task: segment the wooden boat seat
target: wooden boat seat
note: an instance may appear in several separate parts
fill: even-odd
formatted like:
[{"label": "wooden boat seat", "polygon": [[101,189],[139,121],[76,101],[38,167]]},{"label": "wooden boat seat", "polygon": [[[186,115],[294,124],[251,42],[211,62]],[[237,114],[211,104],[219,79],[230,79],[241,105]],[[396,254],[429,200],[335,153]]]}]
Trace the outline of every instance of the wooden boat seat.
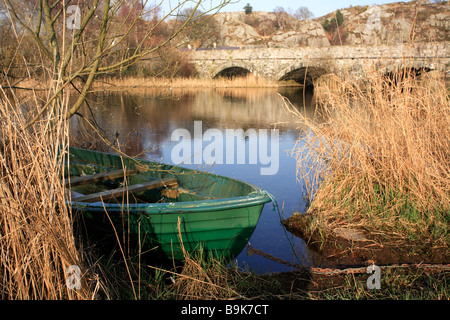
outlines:
[{"label": "wooden boat seat", "polygon": [[72,201],[77,202],[91,202],[104,201],[109,200],[113,198],[121,197],[128,192],[129,193],[134,193],[162,187],[177,187],[179,182],[174,178],[165,178],[167,179],[155,180],[148,182],[137,184],[119,188],[81,196],[72,198]]},{"label": "wooden boat seat", "polygon": [[96,174],[76,177],[65,180],[65,186],[79,186],[102,181],[106,180],[110,180],[135,175],[138,173],[136,170],[114,170],[112,171],[108,171]]},{"label": "wooden boat seat", "polygon": [[170,189],[165,189],[161,191],[161,194],[166,197],[171,198],[177,198],[182,194],[188,194],[193,196],[199,199],[200,200],[206,200],[214,198],[208,195],[196,192],[180,187],[175,187]]}]

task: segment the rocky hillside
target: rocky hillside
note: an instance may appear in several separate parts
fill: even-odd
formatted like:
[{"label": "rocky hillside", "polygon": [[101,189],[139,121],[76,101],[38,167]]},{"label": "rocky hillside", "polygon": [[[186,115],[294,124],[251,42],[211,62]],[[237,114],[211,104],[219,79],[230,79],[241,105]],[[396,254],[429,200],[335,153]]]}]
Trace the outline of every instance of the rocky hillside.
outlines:
[{"label": "rocky hillside", "polygon": [[330,45],[323,28],[319,22],[314,20],[304,21],[299,21],[287,14],[282,15],[268,12],[254,12],[250,14],[246,14],[243,12],[218,13],[216,17],[220,30],[219,43],[225,46],[253,46],[286,47],[308,46],[321,47]]},{"label": "rocky hillside", "polygon": [[[320,47],[335,45],[371,45],[407,42],[411,34],[414,34],[416,42],[440,41],[450,41],[450,1],[434,3],[424,0],[419,8],[418,1],[404,2],[373,6],[357,6],[343,9],[312,20],[299,21],[286,13],[254,12],[250,14],[243,12],[219,13],[216,18],[220,31],[218,44],[224,46],[255,47],[253,46],[284,47],[290,48],[299,46]],[[337,14],[342,16],[337,18]]]},{"label": "rocky hillside", "polygon": [[[431,3],[423,0],[419,8],[419,1],[410,1],[374,6],[358,6],[340,10],[343,16],[344,21],[340,29],[340,36],[342,41],[347,44],[354,45],[370,45],[406,42],[410,39],[410,35],[414,34],[415,42],[443,41],[450,41],[450,2]],[[331,21],[336,15],[336,11],[316,20],[323,25],[326,20]],[[333,43],[338,44],[336,30],[327,32],[328,39]]]}]

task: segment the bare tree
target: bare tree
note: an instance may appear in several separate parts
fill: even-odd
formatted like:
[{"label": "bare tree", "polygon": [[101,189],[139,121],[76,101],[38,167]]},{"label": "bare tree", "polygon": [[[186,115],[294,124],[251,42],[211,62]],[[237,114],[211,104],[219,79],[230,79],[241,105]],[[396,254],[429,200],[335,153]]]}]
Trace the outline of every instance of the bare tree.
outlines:
[{"label": "bare tree", "polygon": [[[215,41],[216,43],[219,35],[219,28],[216,20],[212,18],[212,15],[206,15],[202,10],[198,9],[194,10],[191,6],[180,11],[178,15],[178,23],[181,24],[187,23],[184,29],[181,33],[181,36],[184,37],[185,42],[190,43],[195,48],[212,46]],[[190,21],[186,22],[189,18],[191,16]]]},{"label": "bare tree", "polygon": [[300,21],[309,20],[313,18],[314,18],[314,14],[306,7],[299,7],[292,16]]},{"label": "bare tree", "polygon": [[[86,98],[96,77],[101,74],[116,71],[136,63],[139,59],[155,54],[181,33],[195,17],[195,13],[202,5],[203,0],[196,0],[191,13],[183,22],[179,24],[161,41],[155,43],[150,40],[162,23],[192,1],[180,1],[163,17],[158,21],[151,21],[144,19],[161,6],[164,0],[152,7],[148,7],[148,0],[1,0],[14,32],[19,48],[22,44],[24,31],[32,38],[46,72],[41,80],[49,86],[49,96],[38,112],[29,121],[30,126],[45,113],[60,107],[62,94],[70,87],[76,87],[78,96],[65,113],[65,117],[69,118],[76,114]],[[218,4],[205,11],[202,15],[215,13],[231,1],[221,0]],[[121,54],[124,49],[128,54]],[[77,83],[75,79],[83,79]]]},{"label": "bare tree", "polygon": [[283,7],[278,6],[272,11],[275,13],[277,25],[277,29],[282,30],[284,30],[290,27],[291,27],[292,21],[292,16],[288,13],[286,11]]}]

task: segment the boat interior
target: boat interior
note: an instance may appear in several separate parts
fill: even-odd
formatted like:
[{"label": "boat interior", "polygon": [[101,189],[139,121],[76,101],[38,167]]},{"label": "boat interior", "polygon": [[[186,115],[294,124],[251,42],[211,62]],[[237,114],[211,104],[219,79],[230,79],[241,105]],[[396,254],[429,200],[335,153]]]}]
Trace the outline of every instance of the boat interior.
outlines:
[{"label": "boat interior", "polygon": [[[101,201],[108,203],[122,202],[125,200],[134,203],[146,203],[179,202],[205,200],[213,198],[212,196],[183,188],[179,183],[177,178],[156,178],[146,174],[142,174],[135,170],[117,169],[119,170],[108,170],[97,173],[68,176],[65,180],[66,186],[70,186],[71,194],[71,200],[74,202],[84,202],[93,203]],[[82,166],[86,169],[87,165],[76,165],[78,168],[77,172],[85,172],[79,167]]]},{"label": "boat interior", "polygon": [[75,148],[71,148],[66,162],[64,176],[66,185],[70,186],[72,202],[93,203],[100,201],[107,203],[161,203],[198,201],[232,198],[246,196],[255,191],[255,187],[247,183],[208,172],[189,169],[147,160],[140,160],[122,157],[118,155],[104,153]]}]

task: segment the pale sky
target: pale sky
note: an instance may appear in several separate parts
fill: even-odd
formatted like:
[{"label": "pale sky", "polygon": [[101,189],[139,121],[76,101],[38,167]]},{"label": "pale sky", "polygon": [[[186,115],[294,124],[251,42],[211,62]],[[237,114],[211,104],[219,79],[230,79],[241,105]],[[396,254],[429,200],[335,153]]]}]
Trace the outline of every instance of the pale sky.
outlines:
[{"label": "pale sky", "polygon": [[317,17],[323,16],[338,9],[349,8],[347,7],[354,6],[379,5],[381,4],[398,2],[400,1],[378,0],[302,0],[252,0],[238,0],[235,4],[231,4],[220,11],[244,11],[243,7],[248,3],[253,7],[253,11],[266,11],[271,12],[275,7],[279,6],[285,9],[291,8],[294,11],[302,6],[306,7]]},{"label": "pale sky", "polygon": [[[293,11],[303,6],[308,8],[313,13],[315,17],[320,17],[336,10],[358,5],[362,6],[371,5],[377,5],[398,2],[400,1],[378,0],[299,0],[232,0],[232,3],[223,8],[220,12],[244,11],[244,7],[248,2],[254,11],[265,11],[272,12],[277,7],[283,7],[287,12],[289,8]],[[202,11],[206,11],[213,5],[219,2],[216,0],[205,0]],[[165,0],[162,6],[164,11],[170,7],[170,3],[175,4],[179,3],[179,0]],[[191,7],[198,1],[187,1],[186,7]]]}]

